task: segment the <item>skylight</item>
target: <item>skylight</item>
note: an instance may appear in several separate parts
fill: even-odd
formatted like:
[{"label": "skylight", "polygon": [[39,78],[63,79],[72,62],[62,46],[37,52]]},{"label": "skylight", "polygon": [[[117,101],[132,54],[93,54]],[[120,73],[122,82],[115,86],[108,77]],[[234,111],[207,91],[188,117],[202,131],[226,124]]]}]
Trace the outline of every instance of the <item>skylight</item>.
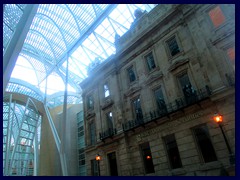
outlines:
[{"label": "skylight", "polygon": [[[66,68],[67,66],[66,59],[69,63],[68,68],[69,72],[68,81],[68,91],[81,94],[79,83],[87,77],[87,66],[97,58],[99,58],[103,61],[116,52],[114,44],[116,34],[122,36],[130,27],[134,19],[134,11],[138,8],[149,12],[156,5],[152,4],[100,4],[40,4],[24,43],[22,50],[17,60],[17,63],[12,73],[12,78],[18,79],[34,86],[42,92],[42,97],[44,97],[46,81],[47,78],[47,94],[50,95],[56,93],[65,89],[64,83],[66,74]],[[8,28],[12,26],[15,27],[24,10],[27,5],[5,5],[4,12],[4,49],[7,48],[7,44],[11,38],[14,29]]]}]

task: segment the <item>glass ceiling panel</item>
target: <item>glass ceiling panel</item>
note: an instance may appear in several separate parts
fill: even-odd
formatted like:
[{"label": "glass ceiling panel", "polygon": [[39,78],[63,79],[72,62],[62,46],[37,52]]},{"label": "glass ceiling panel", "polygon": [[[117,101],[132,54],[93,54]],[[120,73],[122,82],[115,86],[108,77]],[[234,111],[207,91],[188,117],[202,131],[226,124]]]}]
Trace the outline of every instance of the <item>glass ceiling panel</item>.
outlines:
[{"label": "glass ceiling panel", "polygon": [[3,40],[3,51],[7,46],[12,37],[18,23],[23,13],[23,8],[24,10],[25,5],[20,6],[22,5],[9,4],[5,4],[4,6],[3,21],[3,35],[4,33]]},{"label": "glass ceiling panel", "polygon": [[10,82],[9,81],[7,88],[6,87],[6,92],[12,92],[26,95],[34,98],[42,102],[43,102],[43,98],[41,94],[35,93],[37,92],[23,85],[18,84]]},{"label": "glass ceiling panel", "polygon": [[[60,105],[63,104],[64,100],[64,96],[63,95],[61,96],[57,96],[59,97],[52,98],[49,100],[48,101],[47,106],[51,108],[51,107],[55,107]],[[82,103],[82,98],[78,96],[69,95],[67,98],[67,104],[78,104]]]},{"label": "glass ceiling panel", "polygon": [[[54,72],[50,74],[47,79],[47,88],[48,86],[47,91],[48,91],[47,94],[50,95],[60,91],[64,91],[65,89],[65,85],[62,79],[57,73]],[[44,82],[41,82],[39,86],[40,86],[40,90],[43,92],[45,92],[46,80],[42,81]],[[69,85],[68,86],[68,91],[72,92],[76,92],[76,90]]]},{"label": "glass ceiling panel", "polygon": [[[66,73],[66,59],[69,58],[69,81],[68,90],[75,92],[81,93],[79,83],[87,77],[87,66],[98,57],[102,62],[116,52],[114,44],[116,33],[121,36],[130,28],[134,18],[134,11],[138,8],[149,11],[157,5],[153,4],[121,4],[117,5],[101,4],[40,4],[29,30],[12,77],[21,79],[35,86],[44,94],[46,78],[48,75],[48,94],[52,94],[64,90],[64,84],[62,79]],[[5,24],[9,24],[12,14],[15,14],[13,20],[10,21],[16,24],[9,27],[15,27],[20,18],[24,5],[8,5],[8,10],[4,10],[4,14],[6,21],[4,19],[4,41],[3,43],[5,47],[11,37],[11,29]],[[24,64],[20,57],[25,57],[25,61],[29,61],[28,65]],[[30,69],[29,63],[35,69],[35,76],[32,76],[34,70]],[[32,80],[26,78],[27,74],[31,74]],[[14,13],[10,13],[12,7]],[[21,73],[25,69],[27,73]]]},{"label": "glass ceiling panel", "polygon": [[[21,79],[33,85],[37,85],[38,84],[38,80],[36,76],[35,70],[31,65],[28,60],[25,59],[20,56],[17,62],[16,63],[14,70],[11,75],[11,77],[15,78],[19,78],[19,75],[23,76],[22,77]],[[21,72],[21,74],[18,73]],[[32,78],[29,78],[30,77]]]}]

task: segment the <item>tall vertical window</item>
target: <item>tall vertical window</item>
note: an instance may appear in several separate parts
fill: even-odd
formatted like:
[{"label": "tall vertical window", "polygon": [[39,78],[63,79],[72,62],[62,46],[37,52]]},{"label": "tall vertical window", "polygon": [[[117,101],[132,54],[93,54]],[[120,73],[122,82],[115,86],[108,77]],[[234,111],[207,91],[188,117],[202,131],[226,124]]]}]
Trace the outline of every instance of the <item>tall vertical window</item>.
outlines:
[{"label": "tall vertical window", "polygon": [[233,47],[228,49],[227,50],[227,54],[231,64],[232,64],[232,65],[235,71],[235,47]]},{"label": "tall vertical window", "polygon": [[89,124],[89,131],[90,141],[90,145],[94,145],[95,143],[95,126],[93,122]]},{"label": "tall vertical window", "polygon": [[[78,138],[80,139],[84,139],[84,129],[83,122],[81,126],[78,126]],[[84,143],[83,141],[81,144],[83,148],[84,145],[83,143]]]},{"label": "tall vertical window", "polygon": [[169,40],[168,39],[166,43],[167,43],[171,56],[174,56],[180,52],[180,49],[175,36],[171,37]]},{"label": "tall vertical window", "polygon": [[165,137],[164,136],[164,140],[168,156],[168,157],[170,164],[170,165],[172,169],[181,168],[182,166],[181,158],[180,157],[178,148],[174,134],[170,134],[172,135],[169,135]]},{"label": "tall vertical window", "polygon": [[161,113],[166,113],[167,112],[167,108],[163,97],[162,89],[160,88],[156,90],[155,89],[154,93],[156,101],[158,108],[159,109]]},{"label": "tall vertical window", "polygon": [[83,121],[83,111],[79,111],[81,112],[77,113],[77,122],[79,123]]},{"label": "tall vertical window", "polygon": [[209,15],[215,28],[219,27],[219,26],[225,22],[225,17],[220,7],[221,6],[216,6],[216,7],[209,11]]},{"label": "tall vertical window", "polygon": [[85,158],[85,151],[84,153],[85,144],[84,127],[83,115],[83,111],[79,111],[81,112],[77,113],[77,121],[78,135],[77,142],[78,142],[77,146],[78,150],[78,157],[79,167],[78,165],[79,169],[79,175],[83,176],[86,175]]},{"label": "tall vertical window", "polygon": [[114,152],[107,154],[109,165],[109,169],[111,177],[112,176],[118,176],[117,162],[116,153]]},{"label": "tall vertical window", "polygon": [[94,105],[93,96],[91,95],[87,97],[87,106],[88,110],[93,110],[94,109]]},{"label": "tall vertical window", "polygon": [[155,63],[153,55],[153,53],[151,52],[145,56],[145,58],[148,68],[149,71],[153,71],[151,70],[155,69],[156,66]]},{"label": "tall vertical window", "polygon": [[183,88],[187,85],[191,85],[189,78],[187,74],[187,73],[184,74],[178,77],[181,87]]},{"label": "tall vertical window", "polygon": [[148,142],[141,144],[140,147],[143,160],[145,171],[146,174],[153,173],[155,173],[154,167],[152,159],[152,156],[149,144]]},{"label": "tall vertical window", "polygon": [[215,151],[212,144],[208,130],[206,125],[201,125],[203,126],[200,126],[193,128],[193,133],[194,133],[197,144],[200,151],[203,159],[205,163],[215,161],[217,161],[217,157],[216,156]]},{"label": "tall vertical window", "polygon": [[184,74],[178,77],[178,79],[180,83],[185,99],[187,104],[189,104],[193,103],[197,100],[197,96],[196,92],[193,88],[191,84],[188,76],[187,73]]},{"label": "tall vertical window", "polygon": [[132,65],[131,67],[127,69],[128,74],[130,83],[135,81],[136,79],[136,78],[133,67]]},{"label": "tall vertical window", "polygon": [[82,148],[78,150],[78,154],[79,158],[78,156],[79,162],[79,168],[80,174],[85,175],[86,170],[85,167],[85,155],[84,148]]},{"label": "tall vertical window", "polygon": [[108,84],[104,84],[104,94],[105,98],[108,97],[109,97],[110,93],[109,89]]},{"label": "tall vertical window", "polygon": [[91,161],[91,175],[94,176],[98,176],[98,164],[96,160],[94,159],[92,160]]},{"label": "tall vertical window", "polygon": [[133,103],[133,107],[134,113],[136,120],[138,123],[142,123],[143,119],[143,116],[141,107],[140,98],[139,97],[135,99],[134,99],[132,103]]},{"label": "tall vertical window", "polygon": [[106,121],[107,119],[106,123],[107,129],[113,129],[113,117],[112,112],[108,112],[106,115]]}]

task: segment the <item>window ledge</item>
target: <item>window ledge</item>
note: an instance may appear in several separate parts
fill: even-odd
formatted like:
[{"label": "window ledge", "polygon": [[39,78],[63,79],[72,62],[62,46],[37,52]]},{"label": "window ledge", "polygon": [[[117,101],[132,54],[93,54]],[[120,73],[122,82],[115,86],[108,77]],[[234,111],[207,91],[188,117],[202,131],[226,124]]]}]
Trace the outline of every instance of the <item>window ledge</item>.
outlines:
[{"label": "window ledge", "polygon": [[125,97],[131,96],[133,94],[141,90],[141,87],[137,86],[138,87],[132,87],[125,93],[124,94]]},{"label": "window ledge", "polygon": [[157,72],[153,71],[156,73],[151,74],[147,80],[146,83],[148,85],[154,82],[158,79],[162,78],[163,76],[163,75],[162,71],[155,71]]},{"label": "window ledge", "polygon": [[189,63],[189,59],[187,58],[181,58],[183,59],[177,58],[179,59],[176,59],[174,63],[170,65],[171,66],[167,69],[170,71],[173,71],[178,68],[178,67],[187,63],[188,61]]},{"label": "window ledge", "polygon": [[178,59],[179,57],[184,56],[185,52],[183,50],[173,56],[169,55],[169,61],[172,62]]},{"label": "window ledge", "polygon": [[88,119],[93,118],[91,117],[95,116],[95,113],[92,111],[88,111],[86,117]]},{"label": "window ledge", "polygon": [[113,100],[111,98],[107,98],[107,100],[106,98],[104,103],[101,107],[102,111],[103,110],[107,108],[113,104],[114,104]]},{"label": "window ledge", "polygon": [[149,75],[154,73],[160,70],[159,66],[156,66],[154,69],[148,70],[148,73]]},{"label": "window ledge", "polygon": [[202,164],[199,166],[199,170],[205,171],[204,170],[214,169],[221,168],[221,163],[218,161],[212,161],[214,162],[210,162],[208,163]]},{"label": "window ledge", "polygon": [[178,169],[174,169],[170,170],[170,175],[176,176],[177,175],[183,175],[187,173],[185,169],[183,168],[176,168]]}]

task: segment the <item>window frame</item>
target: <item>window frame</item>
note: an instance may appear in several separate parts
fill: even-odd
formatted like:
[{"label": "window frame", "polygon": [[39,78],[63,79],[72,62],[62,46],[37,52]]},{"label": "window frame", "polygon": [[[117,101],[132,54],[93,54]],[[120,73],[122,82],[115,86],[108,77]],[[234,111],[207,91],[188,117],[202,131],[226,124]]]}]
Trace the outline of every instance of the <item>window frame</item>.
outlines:
[{"label": "window frame", "polygon": [[156,91],[161,90],[162,96],[163,99],[166,106],[167,106],[167,102],[166,99],[167,99],[165,95],[164,88],[164,87],[160,85],[160,86],[155,87],[157,88],[152,89],[153,97],[155,105],[156,108],[159,109],[159,107],[156,95]]},{"label": "window frame", "polygon": [[[106,117],[106,122],[105,120],[106,124],[105,125],[107,131],[109,128],[112,129],[114,129],[114,122],[113,113],[110,109],[110,111],[108,111],[105,113]],[[109,127],[109,118],[108,120],[109,116],[108,116],[110,113],[112,113],[111,122],[112,126],[113,127]]]},{"label": "window frame", "polygon": [[[145,54],[143,57],[146,68],[149,73],[155,71],[157,67],[156,58],[153,50],[150,51],[146,53]],[[155,67],[154,68],[150,68],[149,65],[147,57],[149,57],[150,53],[152,56],[152,57]]]},{"label": "window frame", "polygon": [[[92,94],[88,95],[86,99],[87,99],[87,110],[94,110],[94,99]],[[92,107],[90,104],[90,97],[92,100]]]},{"label": "window frame", "polygon": [[[128,81],[130,85],[136,82],[137,80],[137,75],[134,65],[133,64],[128,67],[126,69]],[[130,79],[130,76],[129,71],[131,68],[134,74],[135,78],[132,82]]]},{"label": "window frame", "polygon": [[[139,143],[139,147],[141,158],[142,156],[142,164],[143,162],[144,171],[146,174],[150,174],[155,173],[155,167],[153,163],[153,158],[151,150],[150,144],[149,142],[145,142],[140,144]],[[147,160],[146,159],[145,155],[146,156],[147,156],[150,155],[151,159]],[[149,152],[146,152],[146,150],[149,150]],[[151,165],[152,167],[150,167]],[[148,169],[149,167],[150,169]],[[150,168],[154,168],[152,169]]]},{"label": "window frame", "polygon": [[[164,43],[167,50],[168,57],[171,59],[176,57],[180,55],[182,53],[183,49],[179,40],[177,33],[175,33],[171,35],[166,39],[165,39]],[[172,39],[176,39],[175,40],[178,46],[179,52],[175,53],[177,54],[172,55],[171,52],[168,42]]]},{"label": "window frame", "polygon": [[[103,84],[104,96],[105,99],[110,98],[111,93],[110,92],[109,84],[110,83],[106,82]],[[108,94],[106,97],[106,92],[108,92]],[[105,87],[106,85],[107,89]]]},{"label": "window frame", "polygon": [[[216,4],[218,5],[214,5],[208,8],[206,12],[207,15],[212,28],[214,29],[218,29],[222,27],[227,23],[228,19],[228,18],[225,12],[224,11],[224,7],[223,9],[221,4]],[[225,19],[221,24],[216,27],[214,24],[214,23],[209,13],[211,13],[209,12],[215,8],[218,7],[219,7]]]},{"label": "window frame", "polygon": [[99,176],[99,175],[98,172],[99,174],[98,169],[98,163],[96,159],[92,159],[90,160],[91,168],[91,175],[94,176]]},{"label": "window frame", "polygon": [[188,78],[190,83],[194,90],[197,90],[197,87],[192,76],[191,72],[188,71],[188,68],[185,69],[176,74],[175,75],[178,86],[181,93],[180,94],[184,95],[182,88],[182,86],[179,79],[180,77],[186,74]]},{"label": "window frame", "polygon": [[[142,121],[143,123],[143,109],[142,108],[140,95],[137,96],[131,99],[131,105],[132,109],[133,117],[136,121],[141,123]],[[141,114],[139,114],[139,119],[137,113],[136,111],[138,110],[136,109],[135,108],[134,102],[137,101],[138,101],[139,98],[140,103],[139,101],[141,112]]]},{"label": "window frame", "polygon": [[[175,135],[176,134],[170,134],[165,136],[162,138],[162,139],[164,143],[165,150],[167,155],[168,161],[171,169],[176,169],[183,168],[182,160],[180,154],[177,142]],[[168,146],[170,143],[167,144],[167,138],[172,138],[172,137],[174,138],[174,142],[176,146],[175,148],[177,148],[177,155],[180,161],[178,162],[180,162],[180,166],[178,167],[174,167],[174,163],[172,161],[172,157],[171,159],[170,154]]]},{"label": "window frame", "polygon": [[[225,50],[225,55],[227,59],[227,63],[234,71],[235,73],[236,62],[235,64],[236,58],[236,50],[235,45],[234,45],[227,47]],[[228,51],[229,49],[233,49],[234,51],[234,59],[233,61],[229,55]]]},{"label": "window frame", "polygon": [[[89,126],[88,130],[89,128],[89,145],[91,146],[96,144],[96,130],[95,123],[96,122],[92,121],[88,123]],[[92,126],[93,129],[91,129],[91,124]],[[93,130],[93,135],[92,133]]]},{"label": "window frame", "polygon": [[[191,128],[192,134],[194,138],[194,142],[196,146],[200,159],[201,162],[204,163],[209,163],[213,162],[218,161],[218,159],[216,151],[212,142],[211,136],[209,132],[209,128],[208,128],[207,124],[201,124],[196,126],[195,126]],[[206,162],[206,159],[205,161],[204,155],[200,146],[198,142],[198,140],[196,136],[195,131],[197,129],[201,127],[205,127],[207,131],[208,138],[211,144],[213,152],[215,156],[216,160],[214,160]],[[205,153],[208,155],[209,154],[209,150],[208,148],[208,153]]]}]

